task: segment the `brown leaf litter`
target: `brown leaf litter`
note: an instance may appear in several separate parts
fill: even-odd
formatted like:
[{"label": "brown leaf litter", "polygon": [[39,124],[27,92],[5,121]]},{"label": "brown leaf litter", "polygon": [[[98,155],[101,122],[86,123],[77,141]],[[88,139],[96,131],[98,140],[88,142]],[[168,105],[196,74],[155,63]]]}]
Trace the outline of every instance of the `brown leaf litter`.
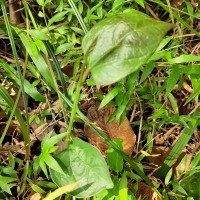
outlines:
[{"label": "brown leaf litter", "polygon": [[138,189],[136,195],[136,199],[140,199],[151,200],[161,200],[161,198],[153,191],[151,187],[146,184],[142,182],[139,182],[138,185]]},{"label": "brown leaf litter", "polygon": [[[124,122],[120,125],[119,119],[118,121],[113,120],[112,122],[108,123],[107,122],[109,118],[113,113],[115,109],[113,107],[107,106],[99,110],[98,111],[99,103],[100,102],[95,102],[95,104],[91,105],[87,112],[87,117],[99,128],[112,140],[116,139],[114,138],[119,138],[123,139],[124,145],[123,150],[127,155],[131,155],[134,149],[134,147],[136,140],[136,136],[132,129],[130,124],[127,118],[125,118]],[[89,126],[85,124],[84,128],[85,136],[88,137],[90,143],[95,145],[104,155],[108,149],[108,145],[104,142],[104,140],[97,135]]]}]

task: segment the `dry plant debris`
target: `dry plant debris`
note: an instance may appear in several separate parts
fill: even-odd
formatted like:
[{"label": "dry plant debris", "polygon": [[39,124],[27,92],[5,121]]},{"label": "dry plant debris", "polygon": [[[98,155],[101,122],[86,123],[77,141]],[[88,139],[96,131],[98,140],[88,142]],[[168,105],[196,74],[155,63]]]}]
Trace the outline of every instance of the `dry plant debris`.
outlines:
[{"label": "dry plant debris", "polygon": [[[119,138],[123,139],[124,145],[123,150],[127,155],[131,155],[134,149],[134,147],[136,140],[136,136],[132,129],[130,124],[127,118],[126,117],[124,121],[120,126],[119,121],[114,120],[109,123],[107,123],[108,120],[111,115],[114,111],[116,109],[112,108],[114,107],[106,106],[98,111],[99,103],[100,102],[95,102],[95,104],[93,105],[88,109],[87,116],[95,125],[99,128],[112,140],[116,139],[114,138]],[[105,154],[108,148],[107,144],[87,125],[85,125],[84,128],[85,136],[89,138],[90,143],[94,144],[97,148],[99,148],[101,152]]]}]

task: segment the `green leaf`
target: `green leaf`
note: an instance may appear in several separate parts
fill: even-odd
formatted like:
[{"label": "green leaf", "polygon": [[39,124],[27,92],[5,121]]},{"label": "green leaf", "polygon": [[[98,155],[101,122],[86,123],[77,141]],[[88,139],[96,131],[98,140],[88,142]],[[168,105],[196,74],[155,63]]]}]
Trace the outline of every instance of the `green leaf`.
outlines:
[{"label": "green leaf", "polygon": [[61,174],[65,174],[64,173],[62,169],[58,163],[50,154],[46,153],[42,153],[42,157],[43,161],[47,164],[49,168],[53,169],[57,172]]},{"label": "green leaf", "polygon": [[184,148],[185,147],[192,136],[196,127],[196,125],[194,125],[190,122],[189,121],[188,127],[185,128],[182,133],[177,142],[171,150],[168,156],[162,165],[160,169],[156,172],[156,176],[160,178],[163,177],[165,177],[170,168],[171,168],[176,161],[179,156]]},{"label": "green leaf", "polygon": [[57,187],[54,183],[46,181],[38,181],[34,183],[37,185],[43,187],[52,189],[56,189]]},{"label": "green leaf", "polygon": [[188,196],[193,197],[195,199],[200,199],[200,171],[197,172],[192,174],[193,175],[188,176],[182,180],[181,185],[188,194]]},{"label": "green leaf", "polygon": [[47,195],[43,200],[53,200],[62,195],[73,190],[77,185],[78,183],[76,182],[59,188],[57,189],[53,192]]},{"label": "green leaf", "polygon": [[[15,109],[14,113],[17,119],[19,124],[20,124],[20,128],[22,132],[23,136],[26,146],[27,150],[29,148],[28,145],[30,142],[29,132],[27,128],[26,124],[18,108],[15,108]],[[8,106],[9,106],[11,110],[14,108],[14,104],[15,104],[13,100],[3,86],[0,83],[0,99],[3,99]]]},{"label": "green leaf", "polygon": [[[123,157],[120,155],[115,151],[114,150],[113,148],[109,147],[108,151],[107,152],[107,160],[109,165],[111,169],[112,170],[113,170],[118,173],[122,171],[123,169]],[[116,138],[114,141],[122,151],[123,148],[123,140],[119,138]]]},{"label": "green leaf", "polygon": [[142,0],[135,0],[138,4],[144,8],[145,8],[144,3],[144,1]]},{"label": "green leaf", "polygon": [[65,43],[57,47],[55,54],[56,55],[57,55],[64,52],[69,49],[73,47],[74,46],[73,43]]},{"label": "green leaf", "polygon": [[87,143],[77,138],[74,138],[71,144],[68,149],[60,153],[55,155],[54,157],[57,161],[63,170],[65,174],[64,175],[57,172],[53,169],[50,169],[51,176],[53,181],[60,187],[71,184],[75,182],[79,181],[79,184],[75,191],[70,192],[70,194],[79,198],[88,197],[93,196],[103,190],[106,189],[112,188],[113,186],[105,160],[101,154],[98,149]]},{"label": "green leaf", "polygon": [[122,92],[122,87],[124,87],[120,84],[121,85],[118,85],[112,89],[112,90],[108,92],[104,98],[99,106],[99,109],[103,108],[103,107],[109,103],[121,90]]},{"label": "green leaf", "polygon": [[190,165],[190,169],[194,169],[196,167],[200,166],[200,149],[196,154],[192,161]]},{"label": "green leaf", "polygon": [[49,36],[45,33],[40,30],[26,30],[27,33],[31,35],[32,38],[35,38],[41,40],[49,40]]},{"label": "green leaf", "polygon": [[150,61],[144,69],[140,79],[140,84],[148,77],[153,70],[155,66],[155,62],[151,61],[151,63]]},{"label": "green leaf", "polygon": [[157,21],[144,14],[134,10],[134,12],[132,11],[112,16],[105,19],[95,25],[86,35],[83,40],[82,47],[85,55],[87,59],[88,67],[90,70],[97,85],[106,85],[111,84],[123,78],[131,73],[135,71],[148,60],[158,47],[161,40],[168,30],[172,28],[172,25],[164,22]]},{"label": "green leaf", "polygon": [[165,96],[166,98],[169,94],[174,88],[174,87],[176,84],[179,78],[180,74],[179,69],[177,65],[173,65],[171,70],[170,73],[169,77],[167,81],[167,83]]},{"label": "green leaf", "polygon": [[44,160],[46,158],[42,157],[44,156],[44,154],[40,154],[39,159],[39,165],[47,178],[48,178],[48,174],[46,166]]},{"label": "green leaf", "polygon": [[46,193],[43,189],[38,186],[34,184],[30,181],[29,182],[30,187],[31,185],[32,190],[40,194],[45,194]]},{"label": "green leaf", "polygon": [[[24,88],[25,92],[29,95],[34,99],[37,101],[44,102],[45,102],[45,97],[40,94],[36,89],[37,88],[35,88],[25,79],[23,83],[24,83]],[[16,85],[20,86],[20,81],[18,77],[17,75],[16,77],[16,73],[17,73],[12,66],[7,64],[2,60],[0,58],[0,62],[1,68],[2,66],[7,73],[8,73],[7,76],[12,79],[14,78],[14,81],[18,84]]]},{"label": "green leaf", "polygon": [[41,6],[45,5],[44,4],[44,0],[36,0],[37,3]]},{"label": "green leaf", "polygon": [[34,42],[38,49],[42,51],[45,55],[48,55],[48,53],[44,43],[43,42],[43,41],[36,39],[34,39]]},{"label": "green leaf", "polygon": [[65,15],[66,15],[68,11],[62,11],[64,12],[60,12],[52,17],[48,22],[48,26],[49,26],[55,22],[58,22],[63,20]]},{"label": "green leaf", "polygon": [[34,42],[33,41],[27,34],[17,27],[13,27],[15,26],[12,27],[19,36],[22,42],[30,56],[34,63],[40,73],[44,78],[49,85],[54,88],[55,88],[54,82],[53,81],[52,76],[50,72],[47,64],[42,55],[40,54],[36,56],[35,49],[37,50],[37,48]]},{"label": "green leaf", "polygon": [[82,29],[75,27],[71,27],[72,30],[77,33],[81,35],[84,35],[84,31]]},{"label": "green leaf", "polygon": [[45,136],[45,138],[46,140],[42,142],[42,146],[41,149],[43,153],[45,153],[49,152],[49,149],[57,143],[66,136],[66,132],[59,134],[54,136],[50,138],[51,134],[52,133],[47,134],[47,136],[50,136],[46,138]]},{"label": "green leaf", "polygon": [[0,188],[2,188],[2,190],[10,194],[12,194],[10,190],[11,187],[15,185],[9,184],[10,183],[18,180],[16,179],[18,178],[6,177],[0,175]]},{"label": "green leaf", "polygon": [[184,106],[189,103],[189,102],[200,94],[200,84],[197,89],[196,87],[196,89],[186,101],[184,105]]},{"label": "green leaf", "polygon": [[128,199],[128,194],[127,181],[126,172],[124,172],[120,181],[119,186],[119,195],[120,199],[125,199],[123,200]]},{"label": "green leaf", "polygon": [[167,186],[170,182],[170,180],[172,177],[173,172],[172,169],[170,169],[165,178],[165,185]]},{"label": "green leaf", "polygon": [[168,61],[172,64],[176,63],[191,62],[195,62],[200,61],[200,56],[190,55],[181,55],[181,56],[171,59]]}]

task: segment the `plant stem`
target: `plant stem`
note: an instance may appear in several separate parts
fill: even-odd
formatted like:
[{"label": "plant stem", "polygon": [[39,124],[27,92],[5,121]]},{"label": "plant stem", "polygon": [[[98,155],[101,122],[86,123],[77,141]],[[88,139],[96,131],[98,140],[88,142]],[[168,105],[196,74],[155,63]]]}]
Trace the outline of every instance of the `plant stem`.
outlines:
[{"label": "plant stem", "polygon": [[[10,24],[8,18],[4,1],[5,0],[1,1],[1,7],[3,15],[5,22],[6,27],[8,34],[11,45],[12,50],[18,73],[19,80],[20,82],[20,86],[22,93],[22,97],[24,105],[26,120],[26,124],[27,130],[23,134],[24,139],[26,148],[26,154],[25,158],[28,159],[30,155],[30,140],[28,120],[28,109],[27,105],[26,96],[24,88],[24,77],[23,79],[19,63],[17,52],[15,45],[15,43],[12,32]],[[16,107],[15,108],[16,110]]]},{"label": "plant stem", "polygon": [[82,67],[79,79],[75,93],[74,97],[74,101],[71,113],[69,124],[67,132],[67,139],[66,137],[67,147],[68,147],[70,143],[70,138],[73,127],[74,117],[75,119],[76,109],[78,108],[78,104],[81,88],[82,90],[82,86],[86,79],[89,72],[88,67],[84,73],[84,71],[85,67]]}]

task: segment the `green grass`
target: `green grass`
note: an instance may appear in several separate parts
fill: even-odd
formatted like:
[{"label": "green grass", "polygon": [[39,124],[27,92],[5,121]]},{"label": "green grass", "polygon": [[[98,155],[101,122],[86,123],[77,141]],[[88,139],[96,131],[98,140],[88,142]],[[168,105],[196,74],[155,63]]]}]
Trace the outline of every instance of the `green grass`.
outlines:
[{"label": "green grass", "polygon": [[[158,195],[165,199],[199,199],[199,188],[194,186],[200,184],[200,180],[195,178],[199,173],[200,160],[199,147],[195,148],[198,143],[199,124],[200,64],[198,48],[200,34],[197,26],[200,16],[198,11],[200,7],[191,4],[190,0],[186,0],[179,6],[170,5],[171,1],[118,0],[110,1],[73,1],[51,0],[47,1],[37,0],[29,4],[23,0],[19,10],[21,24],[10,25],[8,11],[11,5],[6,8],[4,0],[0,0],[0,37],[2,50],[0,50],[0,122],[6,122],[5,126],[0,127],[0,147],[4,155],[0,158],[0,199],[16,196],[21,199],[30,198],[33,194],[38,193],[45,199],[53,199],[62,195],[65,200],[83,196],[87,193],[74,192],[74,188],[84,190],[90,194],[83,199],[141,199],[145,196],[138,197],[142,181]],[[165,37],[166,30],[160,38],[161,43],[157,46],[147,39],[151,52],[139,61],[133,61],[137,68],[130,62],[123,65],[119,72],[105,70],[103,77],[101,73],[105,68],[104,61],[110,59],[114,62],[123,60],[127,54],[123,48],[117,58],[115,53],[117,48],[124,47],[121,41],[126,35],[120,38],[116,46],[103,52],[107,45],[102,44],[98,54],[93,54],[100,38],[107,30],[111,31],[115,22],[109,27],[109,22],[114,15],[125,12],[132,12],[141,11],[153,18],[152,12],[163,22],[174,23],[172,28]],[[87,110],[83,109],[84,103],[95,99],[100,99],[100,109],[108,105],[116,108],[114,112],[110,117],[108,121],[119,120],[121,125],[125,118],[128,118],[137,137],[134,152],[130,158],[122,150],[122,144],[118,141],[113,141],[94,123],[86,115]],[[82,131],[85,123],[107,143],[112,153],[108,155],[94,154],[95,158],[91,156],[91,152],[96,151],[86,142],[77,140],[77,130]],[[154,147],[159,146],[169,148],[168,156],[164,157],[160,166],[156,166],[152,158],[157,156]],[[63,140],[62,145],[66,144],[65,151],[69,164],[65,163],[70,169],[63,167],[64,160],[56,151]],[[100,177],[92,177],[92,181],[99,181],[99,190],[92,192],[90,179],[91,174],[97,173]],[[40,131],[42,139],[35,137],[36,128],[41,128],[43,124],[47,124],[49,133]],[[68,176],[70,180],[75,180],[64,186],[54,173],[59,177]],[[187,166],[187,156],[180,158],[184,148],[192,157],[192,162]],[[96,169],[92,164],[92,159],[107,164]],[[122,77],[123,69],[128,65],[134,69]],[[82,169],[91,171],[79,180],[81,176],[78,171]],[[176,171],[174,166],[176,162],[181,163],[181,168]],[[154,30],[159,28],[159,23],[151,22]],[[105,24],[97,25],[103,19],[109,19]],[[148,35],[151,29],[150,25],[143,33]],[[12,131],[13,123],[18,125],[16,131]],[[117,77],[114,81],[110,78],[115,72]],[[55,126],[64,128],[64,131],[56,130]],[[83,132],[80,137],[86,139]],[[92,30],[93,26],[101,28]],[[186,165],[189,171],[183,170]],[[137,46],[133,50],[138,53]],[[104,38],[108,39],[111,32]],[[14,98],[11,91],[15,91]],[[189,183],[191,189],[186,188]],[[117,31],[115,27],[113,36]],[[103,84],[103,87],[95,83]],[[103,187],[107,183],[109,187]],[[19,106],[21,101],[23,106]],[[56,101],[59,105],[55,106]]]}]

